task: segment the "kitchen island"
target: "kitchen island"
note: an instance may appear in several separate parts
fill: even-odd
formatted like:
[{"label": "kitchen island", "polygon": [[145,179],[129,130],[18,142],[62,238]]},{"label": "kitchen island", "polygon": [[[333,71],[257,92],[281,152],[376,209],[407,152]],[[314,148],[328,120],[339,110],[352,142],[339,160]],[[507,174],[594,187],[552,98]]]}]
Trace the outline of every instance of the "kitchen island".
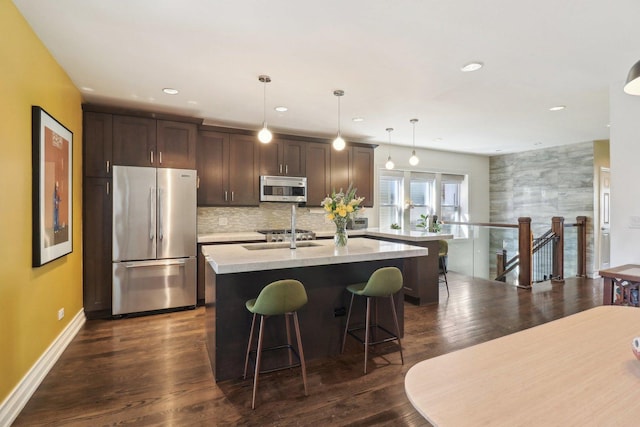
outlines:
[{"label": "kitchen island", "polygon": [[439,240],[453,240],[453,234],[437,233],[419,230],[399,230],[372,228],[368,228],[365,233],[369,238],[409,244],[427,248],[431,256],[407,261],[404,288],[404,294],[408,301],[414,302],[419,305],[434,304],[439,302],[439,266],[438,262]]},{"label": "kitchen island", "polygon": [[[336,249],[332,240],[299,241],[296,249],[289,249],[289,243],[257,243],[202,246],[202,252],[207,261],[205,277],[206,286],[205,317],[208,352],[216,381],[242,377],[244,359],[250,328],[252,316],[245,308],[245,301],[257,297],[261,289],[272,281],[289,278],[300,280],[304,285],[308,295],[309,302],[298,312],[305,355],[307,360],[339,354],[349,297],[345,289],[348,284],[366,281],[376,269],[387,266],[395,266],[404,271],[411,259],[427,258],[429,251],[425,248],[398,243],[362,238],[351,238],[347,247]],[[286,342],[283,319],[276,318],[267,320],[265,346]],[[265,356],[263,367],[267,369],[286,363],[286,353],[273,352]],[[353,322],[364,318],[364,298],[354,301]],[[378,320],[382,324],[392,325],[391,315],[383,303],[380,307]],[[403,335],[403,303],[401,293],[395,300],[401,331]]]}]

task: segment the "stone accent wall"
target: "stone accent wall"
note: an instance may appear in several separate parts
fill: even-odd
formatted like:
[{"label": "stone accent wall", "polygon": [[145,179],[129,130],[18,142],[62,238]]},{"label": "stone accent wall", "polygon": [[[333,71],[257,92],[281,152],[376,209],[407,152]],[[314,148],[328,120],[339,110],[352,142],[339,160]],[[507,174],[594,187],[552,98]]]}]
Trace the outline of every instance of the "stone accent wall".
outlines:
[{"label": "stone accent wall", "polygon": [[[587,216],[587,274],[591,275],[594,270],[593,247],[594,178],[594,151],[592,142],[582,143],[520,153],[493,156],[490,160],[490,222],[517,224],[518,217],[531,217],[534,238],[539,236],[551,227],[551,216],[561,216],[565,218],[565,224],[575,223],[576,216]],[[565,227],[565,277],[574,276],[577,270],[576,229]],[[517,243],[503,237],[511,235],[497,229],[491,233],[491,253],[497,253],[505,244],[508,251],[508,258],[512,257],[517,249]],[[491,270],[495,271],[495,263]]]}]

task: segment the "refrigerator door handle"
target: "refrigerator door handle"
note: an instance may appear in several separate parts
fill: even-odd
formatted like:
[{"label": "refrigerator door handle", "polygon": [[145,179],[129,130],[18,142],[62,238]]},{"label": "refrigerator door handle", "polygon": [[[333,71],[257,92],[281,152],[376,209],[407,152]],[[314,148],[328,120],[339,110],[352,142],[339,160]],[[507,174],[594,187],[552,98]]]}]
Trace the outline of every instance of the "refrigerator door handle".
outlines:
[{"label": "refrigerator door handle", "polygon": [[163,190],[162,188],[158,188],[158,234],[159,240],[163,240],[163,207],[162,200]]},{"label": "refrigerator door handle", "polygon": [[153,266],[171,266],[175,265],[180,266],[187,264],[185,260],[173,260],[171,261],[163,261],[152,263],[154,262],[148,263],[134,262],[125,264],[125,268],[143,268]]},{"label": "refrigerator door handle", "polygon": [[149,226],[150,224],[149,231],[149,239],[152,240],[155,238],[155,211],[154,194],[155,192],[153,187],[150,187],[149,192]]}]

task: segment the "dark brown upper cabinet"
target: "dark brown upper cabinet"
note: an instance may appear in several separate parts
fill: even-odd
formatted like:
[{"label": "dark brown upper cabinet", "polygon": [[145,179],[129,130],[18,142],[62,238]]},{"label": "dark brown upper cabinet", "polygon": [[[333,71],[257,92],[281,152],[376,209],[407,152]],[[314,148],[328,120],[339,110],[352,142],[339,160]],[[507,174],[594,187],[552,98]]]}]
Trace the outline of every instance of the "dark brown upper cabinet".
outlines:
[{"label": "dark brown upper cabinet", "polygon": [[155,119],[140,117],[113,115],[113,160],[115,165],[130,166],[157,166],[156,145],[157,136],[156,123]]},{"label": "dark brown upper cabinet", "polygon": [[111,177],[112,157],[112,130],[113,122],[111,114],[88,112],[83,113],[83,136],[84,148],[83,152],[84,158],[83,164],[84,172],[84,176],[88,177],[105,178]]},{"label": "dark brown upper cabinet", "polygon": [[305,163],[306,157],[306,143],[301,141],[282,139],[276,139],[266,144],[260,144],[260,175],[293,176],[301,177],[306,175]]},{"label": "dark brown upper cabinet", "polygon": [[196,150],[197,128],[196,124],[162,120],[143,117],[113,115],[113,160],[115,164],[126,166],[141,166],[192,169],[196,168]]},{"label": "dark brown upper cabinet", "polygon": [[306,165],[307,187],[307,206],[314,207],[320,206],[321,201],[331,192],[330,171],[331,162],[330,164],[331,147],[329,144],[323,143],[308,142],[306,145],[306,158],[310,160]]},{"label": "dark brown upper cabinet", "polygon": [[355,146],[351,148],[352,152],[352,173],[353,185],[357,190],[357,196],[364,197],[363,206],[368,207],[373,207],[374,197],[374,149],[369,147]]},{"label": "dark brown upper cabinet", "polygon": [[198,206],[259,206],[259,168],[258,161],[259,153],[256,137],[247,135],[233,134],[203,130],[199,132],[197,166],[199,182],[198,193]]},{"label": "dark brown upper cabinet", "polygon": [[187,169],[196,169],[196,156],[197,124],[163,120],[157,120],[157,142],[156,146],[157,162],[157,167]]}]

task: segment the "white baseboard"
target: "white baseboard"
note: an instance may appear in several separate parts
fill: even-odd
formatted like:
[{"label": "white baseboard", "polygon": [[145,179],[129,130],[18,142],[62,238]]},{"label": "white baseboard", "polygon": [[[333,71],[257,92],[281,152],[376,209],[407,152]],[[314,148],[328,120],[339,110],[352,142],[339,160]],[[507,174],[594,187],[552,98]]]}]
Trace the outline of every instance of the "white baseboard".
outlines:
[{"label": "white baseboard", "polygon": [[73,339],[84,324],[86,319],[82,308],[67,326],[56,338],[2,403],[0,406],[0,427],[10,426],[20,413],[38,387],[55,364],[68,345]]}]

